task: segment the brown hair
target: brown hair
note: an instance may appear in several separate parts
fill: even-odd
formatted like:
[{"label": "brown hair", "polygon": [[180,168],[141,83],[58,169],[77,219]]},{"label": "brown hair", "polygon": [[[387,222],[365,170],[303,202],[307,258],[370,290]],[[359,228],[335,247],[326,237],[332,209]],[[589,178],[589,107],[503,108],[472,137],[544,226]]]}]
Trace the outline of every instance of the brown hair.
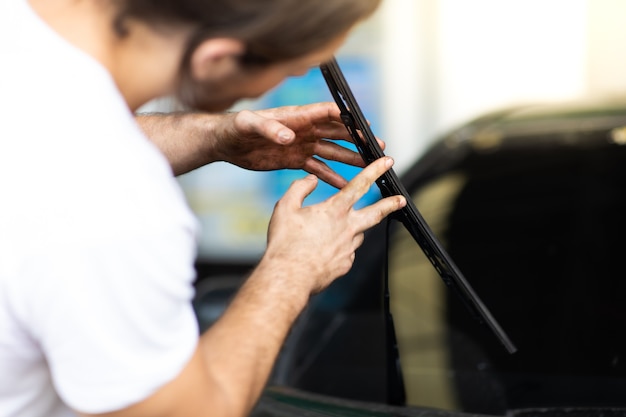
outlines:
[{"label": "brown hair", "polygon": [[239,58],[242,67],[252,72],[272,64],[304,56],[322,48],[347,31],[358,22],[372,14],[380,4],[381,0],[112,0],[118,4],[118,14],[113,25],[120,36],[126,35],[125,23],[127,19],[140,20],[158,29],[184,25],[193,27],[193,33],[189,40],[181,63],[179,85],[177,94],[180,102],[191,109],[214,110],[212,102],[214,93],[210,84],[201,84],[194,81],[190,66],[191,56],[198,46],[207,39],[222,37],[237,39],[246,45],[246,50]]},{"label": "brown hair", "polygon": [[115,22],[116,30],[122,37],[125,33],[125,22],[127,18],[138,19],[155,25],[190,24],[196,27],[195,33],[189,41],[187,52],[189,55],[203,40],[214,37],[229,37],[239,39],[247,45],[246,53],[242,58],[243,64],[260,64],[286,60],[305,55],[324,46],[375,11],[382,0],[116,0],[119,12]]}]

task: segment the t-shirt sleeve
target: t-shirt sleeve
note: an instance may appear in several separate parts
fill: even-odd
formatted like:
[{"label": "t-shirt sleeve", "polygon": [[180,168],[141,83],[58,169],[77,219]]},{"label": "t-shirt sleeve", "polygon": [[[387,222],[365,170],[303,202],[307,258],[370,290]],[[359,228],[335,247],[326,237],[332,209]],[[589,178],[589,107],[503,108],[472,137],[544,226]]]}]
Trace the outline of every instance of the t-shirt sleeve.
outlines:
[{"label": "t-shirt sleeve", "polygon": [[[101,413],[121,409],[144,399],[178,375],[192,356],[197,344],[198,327],[191,303],[193,296],[195,241],[192,230],[172,225],[154,228],[147,233],[132,232],[124,235],[124,239],[107,238],[86,242],[67,242],[47,249],[45,254],[36,254],[36,262],[29,265],[23,277],[40,283],[32,290],[29,316],[35,337],[41,345],[50,369],[55,388],[64,402],[77,411],[88,413]],[[37,276],[46,277],[44,283]]]}]

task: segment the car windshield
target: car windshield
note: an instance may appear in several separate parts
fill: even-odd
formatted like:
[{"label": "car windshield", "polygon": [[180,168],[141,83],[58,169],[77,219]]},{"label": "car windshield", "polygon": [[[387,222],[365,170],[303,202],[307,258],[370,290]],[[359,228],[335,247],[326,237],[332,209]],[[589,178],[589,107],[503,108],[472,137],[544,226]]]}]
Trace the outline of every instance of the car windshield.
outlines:
[{"label": "car windshield", "polygon": [[389,240],[389,286],[401,364],[408,405],[501,415],[508,410],[538,407],[603,407],[626,405],[626,311],[623,254],[626,250],[626,147],[607,141],[607,129],[571,133],[567,139],[562,132],[548,131],[512,135],[500,130],[499,140],[484,149],[476,136],[464,158],[430,180],[409,185],[415,204],[461,270],[520,350],[509,356],[467,312],[447,289],[404,227],[396,227]]}]

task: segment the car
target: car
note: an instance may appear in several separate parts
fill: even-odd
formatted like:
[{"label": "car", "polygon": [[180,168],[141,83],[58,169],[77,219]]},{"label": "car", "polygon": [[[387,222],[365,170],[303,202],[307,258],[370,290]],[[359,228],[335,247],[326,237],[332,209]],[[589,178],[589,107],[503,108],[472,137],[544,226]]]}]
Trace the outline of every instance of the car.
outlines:
[{"label": "car", "polygon": [[[293,327],[278,360],[266,390],[252,416],[456,416],[479,415],[504,416],[626,416],[626,212],[626,99],[613,98],[521,105],[490,112],[441,136],[400,178],[424,218],[473,288],[519,350],[510,355],[484,324],[472,317],[459,297],[444,282],[402,224],[391,219],[368,231],[350,272],[314,298]],[[242,270],[200,283],[195,305],[205,329],[216,318],[242,279]]]}]

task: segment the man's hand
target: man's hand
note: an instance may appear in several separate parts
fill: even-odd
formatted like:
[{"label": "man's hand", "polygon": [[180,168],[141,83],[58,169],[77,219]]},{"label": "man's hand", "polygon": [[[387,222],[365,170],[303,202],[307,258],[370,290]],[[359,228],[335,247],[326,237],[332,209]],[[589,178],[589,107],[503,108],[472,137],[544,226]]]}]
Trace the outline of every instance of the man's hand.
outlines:
[{"label": "man's hand", "polygon": [[303,207],[303,200],[315,189],[317,182],[313,175],[294,182],[287,192],[277,204],[270,222],[267,248],[263,260],[278,263],[294,277],[290,285],[295,286],[303,286],[301,292],[309,295],[321,291],[335,279],[347,273],[352,266],[357,248],[362,244],[365,231],[382,221],[389,214],[407,205],[404,197],[398,195],[385,198],[365,208],[355,210],[354,205],[369,189],[376,179],[391,167],[393,163],[391,158],[385,157],[375,161],[363,170],[339,192],[323,202],[315,205]]},{"label": "man's hand", "polygon": [[[251,170],[302,169],[338,188],[345,186],[347,181],[326,165],[320,158],[362,167],[364,164],[360,155],[336,143],[337,139],[352,141],[341,120],[339,110],[335,103],[317,103],[303,106],[291,106],[255,111],[244,111],[226,114],[184,113],[138,115],[137,120],[142,129],[167,157],[176,176],[213,162],[220,160]],[[379,141],[380,146],[384,148],[384,143]]]},{"label": "man's hand", "polygon": [[364,163],[360,155],[334,142],[338,140],[351,140],[346,128],[341,121],[339,110],[335,103],[318,103],[308,105],[283,107],[252,112],[244,111],[233,115],[232,123],[219,136],[219,143],[215,147],[220,159],[251,170],[302,169],[316,176],[322,180],[338,188],[342,188],[348,182],[318,158],[346,163],[350,165],[362,167]]}]

